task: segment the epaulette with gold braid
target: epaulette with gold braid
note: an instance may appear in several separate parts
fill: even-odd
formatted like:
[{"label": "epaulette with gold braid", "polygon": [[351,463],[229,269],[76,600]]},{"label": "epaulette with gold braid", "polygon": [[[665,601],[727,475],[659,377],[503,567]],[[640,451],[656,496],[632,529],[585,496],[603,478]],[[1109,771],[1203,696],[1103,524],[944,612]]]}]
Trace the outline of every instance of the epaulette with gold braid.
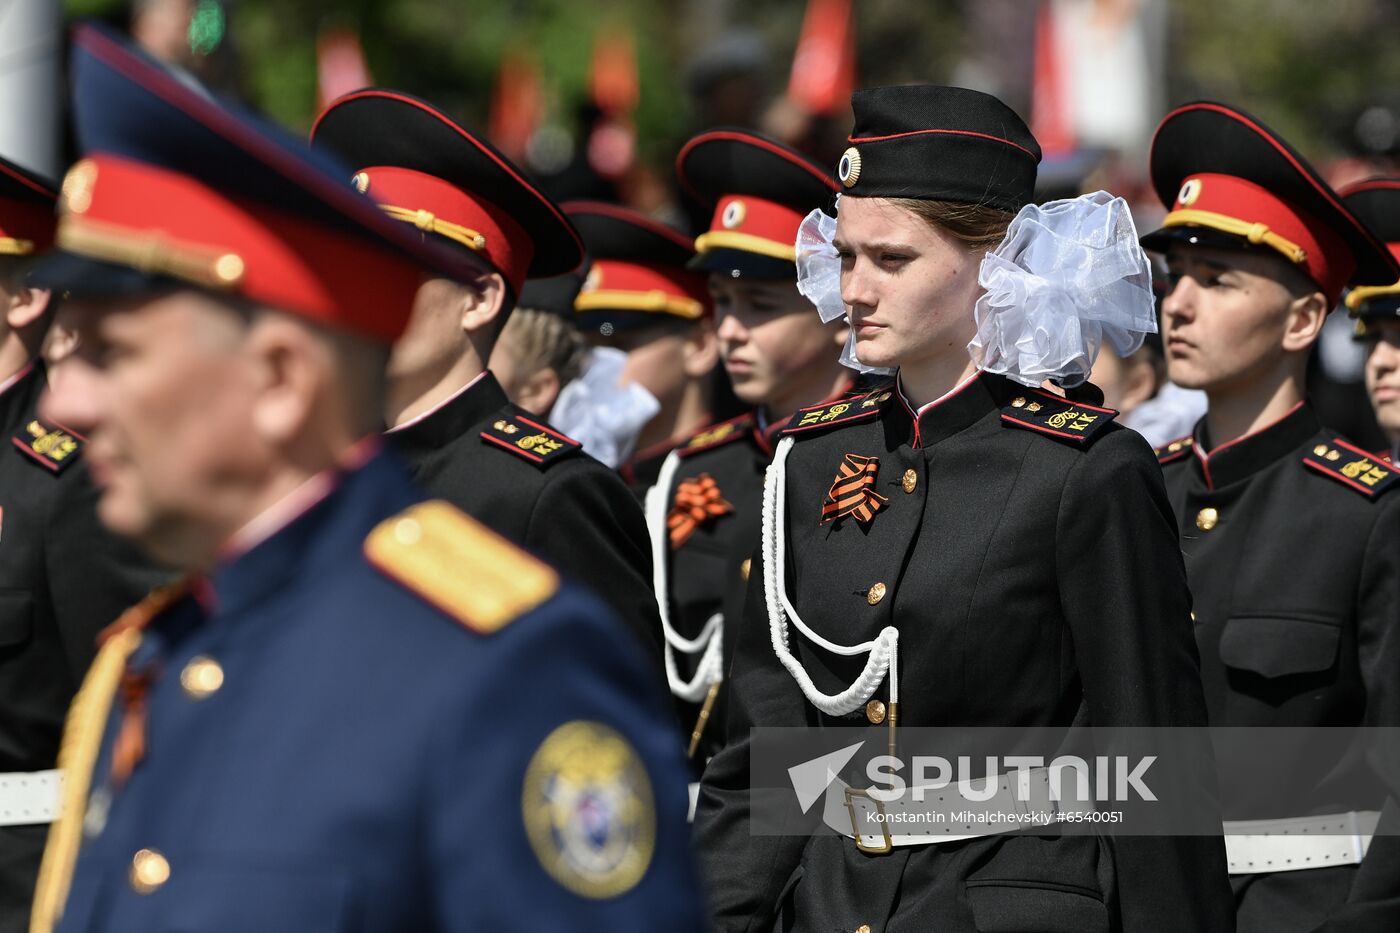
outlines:
[{"label": "epaulette with gold braid", "polygon": [[1178,460],[1189,455],[1194,447],[1194,437],[1188,436],[1172,440],[1166,444],[1153,449],[1159,463],[1164,465]]},{"label": "epaulette with gold braid", "polygon": [[380,523],[363,542],[366,558],[380,571],[471,630],[489,635],[548,600],[559,588],[559,578],[553,570],[445,501],[431,500],[416,505]]},{"label": "epaulette with gold braid", "polygon": [[483,442],[509,451],[541,467],[547,466],[582,449],[582,444],[547,426],[520,415],[502,415],[480,433]]},{"label": "epaulette with gold braid", "polygon": [[1400,475],[1392,465],[1379,456],[1371,454],[1339,438],[1334,438],[1331,443],[1319,443],[1305,453],[1303,460],[1305,465],[1317,472],[1339,482],[1371,499],[1375,499],[1387,490],[1400,484]]},{"label": "epaulette with gold braid", "polygon": [[1006,426],[1025,428],[1082,445],[1087,445],[1119,415],[1116,410],[1074,401],[1039,389],[1027,389],[1024,395],[1018,396],[1008,405],[1001,408],[1001,419]]},{"label": "epaulette with gold braid", "polygon": [[814,434],[835,426],[876,417],[894,395],[893,385],[886,383],[858,396],[849,396],[834,402],[829,402],[799,410],[791,417],[781,432],[783,436]]},{"label": "epaulette with gold braid", "polygon": [[726,445],[742,439],[754,428],[756,421],[752,414],[745,414],[702,430],[685,443],[676,449],[677,455],[683,458],[697,453]]},{"label": "epaulette with gold braid", "polygon": [[57,474],[78,460],[83,444],[83,439],[75,433],[33,417],[27,423],[24,428],[12,437],[12,442],[16,449],[53,474]]}]

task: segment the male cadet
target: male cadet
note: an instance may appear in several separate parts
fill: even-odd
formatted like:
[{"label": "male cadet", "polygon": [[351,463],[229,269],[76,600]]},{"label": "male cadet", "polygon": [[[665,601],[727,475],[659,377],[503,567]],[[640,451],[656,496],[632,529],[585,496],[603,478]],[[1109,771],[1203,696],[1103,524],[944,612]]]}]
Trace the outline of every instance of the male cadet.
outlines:
[{"label": "male cadet", "polygon": [[108,534],[96,519],[96,495],[83,462],[84,441],[70,430],[39,417],[36,406],[49,376],[39,351],[54,314],[50,291],[29,286],[26,278],[35,254],[48,248],[53,239],[55,190],[48,181],[0,158],[0,429],[6,442],[0,454],[0,772],[0,905],[0,933],[25,930],[48,823],[57,812],[59,781],[55,767],[64,714],[95,652],[97,633],[164,578],[141,564],[133,547]]},{"label": "male cadet", "polygon": [[344,167],[317,159],[297,140],[218,106],[105,32],[80,28],[73,53],[76,129],[86,155],[68,174],[49,283],[71,289],[80,349],[49,403],[53,417],[85,433],[104,523],[190,570],[189,582],[148,599],[114,625],[74,704],[64,741],[63,813],[46,850],[32,926],[35,931],[264,931],[693,930],[699,928],[684,816],[684,764],[639,649],[613,638],[610,611],[442,499],[425,501],[378,432],[386,350],[405,324],[423,273],[470,280],[473,260],[426,243],[351,189]]},{"label": "male cadet", "polygon": [[[1377,420],[1390,443],[1390,450],[1383,455],[1393,463],[1400,463],[1400,281],[1384,285],[1355,287],[1348,294],[1345,303],[1356,322],[1356,337],[1368,347],[1365,375],[1366,385]],[[1400,258],[1400,178],[1377,178],[1349,185],[1339,192],[1345,204]]]},{"label": "male cadet", "polygon": [[684,726],[691,728],[690,753],[700,769],[723,742],[721,686],[745,592],[749,559],[759,545],[763,476],[772,455],[771,433],[797,409],[813,405],[851,388],[855,373],[838,362],[848,328],[824,325],[796,286],[795,244],[800,223],[810,211],[830,204],[838,188],[830,172],[780,143],[745,131],[717,130],[694,137],[680,151],[676,167],[680,183],[714,216],[708,230],[697,238],[691,268],[707,273],[723,363],[739,400],[753,407],[750,412],[700,432],[669,454],[645,500],[666,643],[668,678]]},{"label": "male cadet", "polygon": [[638,495],[655,483],[661,464],[670,451],[712,423],[712,381],[719,354],[705,276],[686,267],[695,255],[693,239],[636,211],[600,202],[575,201],[562,205],[582,237],[593,264],[575,304],[580,329],[592,344],[617,347],[629,355],[622,379],[639,384],[660,403],[661,408],[638,435],[636,454],[621,469],[622,476]]},{"label": "male cadet", "polygon": [[[1171,381],[1208,393],[1208,411],[1191,435],[1159,448],[1191,583],[1202,676],[1212,726],[1253,730],[1217,745],[1228,854],[1241,932],[1311,930],[1331,918],[1377,914],[1353,880],[1386,795],[1383,783],[1397,775],[1374,772],[1349,727],[1400,724],[1400,496],[1400,480],[1385,463],[1323,427],[1303,394],[1306,358],[1346,283],[1391,284],[1400,276],[1400,265],[1293,149],[1253,118],[1229,106],[1201,101],[1168,114],[1154,137],[1150,168],[1155,189],[1169,210],[1162,229],[1143,238],[1145,248],[1166,253],[1171,289],[1163,303],[1163,335]],[[1339,727],[1328,746],[1286,730],[1279,727]]]},{"label": "male cadet", "polygon": [[512,541],[546,557],[569,577],[595,588],[651,651],[658,651],[659,631],[643,517],[628,489],[612,471],[582,452],[580,444],[513,403],[486,365],[526,278],[568,273],[584,258],[578,236],[560,210],[499,153],[429,104],[400,92],[373,89],[351,93],[323,112],[312,132],[312,145],[338,154],[358,170],[354,182],[392,217],[422,232],[415,235],[485,261],[488,270],[467,283],[437,276],[420,287],[407,328],[390,356],[388,385],[390,434],[416,480]]}]

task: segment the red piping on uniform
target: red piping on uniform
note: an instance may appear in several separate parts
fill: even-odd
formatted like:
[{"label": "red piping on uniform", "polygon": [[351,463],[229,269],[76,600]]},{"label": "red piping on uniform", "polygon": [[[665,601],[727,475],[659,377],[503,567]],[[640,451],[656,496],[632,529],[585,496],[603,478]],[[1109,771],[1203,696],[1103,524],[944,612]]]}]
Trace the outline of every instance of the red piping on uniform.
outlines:
[{"label": "red piping on uniform", "polygon": [[538,463],[544,462],[542,458],[536,455],[531,452],[502,440],[487,432],[482,431],[481,436],[483,439],[496,444],[507,450],[520,454]]},{"label": "red piping on uniform", "polygon": [[1018,419],[1004,413],[1000,417],[1004,421],[1034,430],[1049,434],[1074,440],[1083,440],[1084,435],[1077,435],[1060,431]]},{"label": "red piping on uniform", "polygon": [[36,460],[52,472],[57,472],[58,465],[42,455],[37,453],[28,445],[16,437],[11,437],[12,443],[20,450]]},{"label": "red piping on uniform", "polygon": [[564,440],[572,444],[577,444],[579,443],[561,432],[554,429],[538,423],[522,416],[516,416],[516,420],[520,421],[543,432]]},{"label": "red piping on uniform", "polygon": [[0,395],[3,395],[11,389],[33,370],[37,363],[37,358],[31,360],[20,370],[0,384]]},{"label": "red piping on uniform", "polygon": [[15,172],[0,164],[0,171],[9,177],[42,195],[50,201],[57,200],[57,192],[33,180]]},{"label": "red piping on uniform", "polygon": [[679,152],[676,161],[676,173],[682,185],[693,197],[702,202],[707,200],[694,189],[685,175],[682,168],[684,160],[691,150],[707,142],[719,140],[727,140],[741,142],[764,150],[785,160],[806,171],[834,192],[839,190],[836,183],[828,174],[819,171],[803,159],[794,158],[792,153],[775,144],[756,136],[730,131],[715,131],[704,133],[689,141]]},{"label": "red piping on uniform", "polygon": [[1340,438],[1334,438],[1333,441],[1336,445],[1342,447],[1360,455],[1368,459],[1379,459],[1378,455],[1370,453],[1345,441]]},{"label": "red piping on uniform", "polygon": [[51,419],[41,419],[47,420],[52,424],[71,435],[75,438],[85,443],[88,441],[88,438],[84,435],[58,421]]},{"label": "red piping on uniform", "polygon": [[1060,404],[1069,404],[1073,407],[1087,408],[1103,414],[1111,414],[1116,415],[1120,413],[1114,409],[1093,405],[1085,402],[1073,400],[1038,388],[1034,388],[1029,391]]},{"label": "red piping on uniform", "polygon": [[1020,150],[1032,158],[1039,161],[1040,157],[1030,150],[1012,141],[991,135],[973,131],[946,129],[928,129],[874,137],[848,137],[848,141],[852,143],[864,143],[884,141],[921,135],[955,135],[979,138],[1004,144]]},{"label": "red piping on uniform", "polygon": [[1266,431],[1279,424],[1296,412],[1304,405],[1306,400],[1301,400],[1287,410],[1283,415],[1266,425],[1218,446],[1209,452],[1205,451],[1202,444],[1196,443],[1193,448],[1201,462],[1208,488],[1213,490],[1213,486],[1208,465],[1209,458],[1241,442]]},{"label": "red piping on uniform", "polygon": [[1310,460],[1305,459],[1303,464],[1323,474],[1338,480],[1370,496],[1375,495],[1375,490],[1354,481],[1340,474],[1326,468]]},{"label": "red piping on uniform", "polygon": [[897,395],[909,414],[914,426],[914,432],[913,447],[920,448],[920,440],[921,436],[919,422],[923,414],[954,398],[970,386],[980,380],[983,370],[978,370],[973,376],[943,396],[923,406],[916,413],[910,406],[902,390],[902,385],[898,380],[895,387]]}]

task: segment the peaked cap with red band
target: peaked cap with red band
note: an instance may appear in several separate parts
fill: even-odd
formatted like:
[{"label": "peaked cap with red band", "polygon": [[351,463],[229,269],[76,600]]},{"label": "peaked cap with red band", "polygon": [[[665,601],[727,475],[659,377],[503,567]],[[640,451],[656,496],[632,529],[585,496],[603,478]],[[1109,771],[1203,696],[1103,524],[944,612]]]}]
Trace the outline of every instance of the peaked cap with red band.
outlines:
[{"label": "peaked cap with red band", "polygon": [[563,209],[579,231],[593,263],[575,303],[579,328],[606,336],[618,331],[632,330],[667,321],[696,322],[712,313],[706,276],[686,268],[695,255],[693,240],[679,231],[655,221],[638,211],[606,203],[580,201],[564,203]]},{"label": "peaked cap with red band", "polygon": [[[1382,241],[1396,258],[1400,261],[1400,177],[1370,179],[1345,186],[1338,191],[1347,207]],[[1363,285],[1356,282],[1345,299],[1351,316],[1358,319],[1358,336],[1366,336],[1364,321],[1368,319],[1400,319],[1400,277],[1388,285]]]},{"label": "peaked cap with red band", "polygon": [[388,214],[453,247],[477,253],[502,275],[517,299],[526,279],[571,273],[583,259],[581,240],[558,206],[525,178],[524,173],[486,141],[477,137],[427,102],[401,92],[367,88],[336,100],[318,119],[310,135],[314,147],[328,149],[355,167],[355,186],[379,203]]},{"label": "peaked cap with red band", "polygon": [[678,155],[676,170],[681,185],[702,204],[712,209],[713,217],[709,229],[694,241],[698,256],[690,264],[693,269],[774,279],[795,280],[795,245],[799,224],[812,209],[823,208],[829,211],[838,186],[826,168],[778,142],[744,130],[722,129],[700,134],[687,142]]},{"label": "peaked cap with red band", "polygon": [[1241,110],[1219,103],[1204,101],[1183,105],[1169,114],[1158,127],[1151,147],[1150,170],[1155,192],[1169,211],[1161,229],[1142,238],[1143,247],[1163,253],[1174,240],[1215,246],[1267,250],[1295,265],[1335,303],[1348,280],[1368,284],[1388,284],[1400,277],[1400,265],[1303,158],[1271,129]]},{"label": "peaked cap with red band", "polygon": [[1032,133],[1018,115],[994,96],[963,88],[926,85],[910,85],[857,90],[851,98],[855,121],[850,144],[838,163],[836,178],[849,196],[943,200],[989,207],[1013,213],[1032,201],[1041,150]]},{"label": "peaked cap with red band", "polygon": [[391,219],[349,184],[350,171],[279,128],[220,104],[104,28],[84,24],[74,34],[71,80],[77,136],[85,157],[69,171],[62,188],[55,250],[33,273],[36,283],[82,296],[130,295],[192,285],[294,313],[317,322],[391,343],[404,328],[424,273],[467,279],[480,275],[484,265],[478,259],[423,241],[420,234]]},{"label": "peaked cap with red band", "polygon": [[54,212],[57,191],[53,183],[0,157],[0,255],[23,256],[45,252],[52,244],[56,220]]}]

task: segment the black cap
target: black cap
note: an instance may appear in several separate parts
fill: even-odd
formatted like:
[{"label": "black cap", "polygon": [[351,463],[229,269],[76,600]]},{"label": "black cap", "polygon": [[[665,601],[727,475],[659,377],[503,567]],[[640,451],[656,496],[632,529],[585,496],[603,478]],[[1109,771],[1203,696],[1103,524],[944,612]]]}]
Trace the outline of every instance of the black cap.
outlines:
[{"label": "black cap", "polygon": [[801,220],[813,209],[830,207],[838,188],[827,168],[777,141],[752,132],[736,129],[719,129],[700,134],[687,142],[678,155],[676,168],[679,182],[694,198],[713,212],[710,227],[695,240],[697,258],[690,264],[693,269],[773,279],[795,280],[795,240]]},{"label": "black cap", "polygon": [[[1400,260],[1400,177],[1380,177],[1366,180],[1343,187],[1338,192],[1346,205],[1396,257]],[[1400,319],[1400,280],[1387,285],[1353,287],[1346,297],[1346,304],[1352,317],[1358,319],[1358,336],[1365,336],[1364,320]]]},{"label": "black cap", "polygon": [[563,318],[572,326],[576,324],[575,301],[583,286],[588,269],[586,261],[584,266],[577,271],[547,278],[527,279],[516,304],[518,308],[540,311]]},{"label": "black cap", "polygon": [[998,98],[965,88],[925,85],[910,85],[857,90],[852,97],[855,122],[849,147],[840,159],[836,174],[845,192],[851,196],[910,198],[948,201],[989,207],[1013,213],[1032,201],[1041,149],[1023,120]]}]

